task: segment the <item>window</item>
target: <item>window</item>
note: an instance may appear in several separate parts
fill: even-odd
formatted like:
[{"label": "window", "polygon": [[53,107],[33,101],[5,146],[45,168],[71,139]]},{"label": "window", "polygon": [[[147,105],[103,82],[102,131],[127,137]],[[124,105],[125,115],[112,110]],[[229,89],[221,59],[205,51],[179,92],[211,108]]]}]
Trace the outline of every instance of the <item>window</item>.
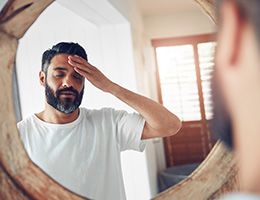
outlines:
[{"label": "window", "polygon": [[211,34],[197,36],[176,38],[153,40],[152,43],[155,49],[157,64],[158,78],[159,82],[158,85],[161,103],[167,108],[178,116],[183,122],[182,133],[167,139],[165,139],[166,158],[171,157],[167,162],[168,166],[202,161],[206,156],[212,147],[212,140],[208,128],[208,122],[212,117],[211,87],[210,82],[214,64],[214,51],[216,46],[215,39],[215,35]]},{"label": "window", "polygon": [[214,42],[208,42],[204,43],[198,43],[199,66],[201,78],[202,89],[204,104],[206,119],[207,120],[211,120],[213,115],[212,110],[211,93],[211,89],[210,82],[212,75],[214,64],[214,53],[216,45],[216,43]]},{"label": "window", "polygon": [[161,47],[157,47],[156,51],[161,88],[162,100],[164,106],[174,113],[184,121],[188,121],[201,120],[199,98],[196,76],[196,72],[193,49],[192,45],[178,45],[180,46]]}]

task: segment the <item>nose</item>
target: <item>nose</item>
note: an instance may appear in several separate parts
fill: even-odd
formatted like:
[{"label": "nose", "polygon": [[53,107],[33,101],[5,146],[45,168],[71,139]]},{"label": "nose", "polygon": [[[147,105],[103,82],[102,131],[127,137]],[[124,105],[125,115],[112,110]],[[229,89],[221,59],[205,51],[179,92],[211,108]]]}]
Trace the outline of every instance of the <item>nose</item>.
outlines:
[{"label": "nose", "polygon": [[67,76],[67,77],[63,79],[62,86],[64,88],[73,86],[72,83],[71,79]]}]

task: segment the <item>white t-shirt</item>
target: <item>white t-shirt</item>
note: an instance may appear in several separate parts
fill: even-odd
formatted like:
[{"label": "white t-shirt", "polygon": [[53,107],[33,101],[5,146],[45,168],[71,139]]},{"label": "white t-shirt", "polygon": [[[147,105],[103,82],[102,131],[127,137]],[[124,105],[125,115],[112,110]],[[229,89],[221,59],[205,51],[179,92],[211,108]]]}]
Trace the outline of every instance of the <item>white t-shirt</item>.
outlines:
[{"label": "white t-shirt", "polygon": [[33,115],[18,123],[18,128],[26,150],[31,160],[55,180],[72,191],[88,198],[100,200],[122,200],[126,198],[124,189],[120,159],[120,152],[129,149],[140,151],[144,151],[145,143],[141,140],[141,136],[145,121],[143,117],[136,113],[130,114],[124,111],[119,111],[109,108],[104,108],[100,110],[91,110],[84,108],[80,108],[80,113],[78,118],[73,122],[65,124],[55,124],[47,123],[41,120],[35,115]]},{"label": "white t-shirt", "polygon": [[231,193],[226,195],[219,199],[220,200],[260,200],[260,195],[258,194],[242,193],[236,192],[238,193]]}]

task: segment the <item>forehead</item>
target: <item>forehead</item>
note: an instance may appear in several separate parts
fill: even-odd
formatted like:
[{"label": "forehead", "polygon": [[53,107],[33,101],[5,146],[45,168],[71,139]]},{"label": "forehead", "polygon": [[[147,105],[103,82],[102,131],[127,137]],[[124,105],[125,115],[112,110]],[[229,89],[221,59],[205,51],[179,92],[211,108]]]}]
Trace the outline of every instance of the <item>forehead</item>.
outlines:
[{"label": "forehead", "polygon": [[66,67],[70,67],[70,64],[68,62],[68,58],[69,54],[57,54],[59,55],[55,55],[51,60],[50,63],[50,67],[61,66]]}]

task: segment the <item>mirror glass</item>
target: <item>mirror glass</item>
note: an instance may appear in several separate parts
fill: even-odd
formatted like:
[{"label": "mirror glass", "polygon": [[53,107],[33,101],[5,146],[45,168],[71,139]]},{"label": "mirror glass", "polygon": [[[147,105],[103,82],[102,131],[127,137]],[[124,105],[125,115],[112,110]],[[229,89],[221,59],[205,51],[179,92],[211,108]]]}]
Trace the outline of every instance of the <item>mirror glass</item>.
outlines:
[{"label": "mirror glass", "polygon": [[[211,118],[211,108],[209,80],[213,62],[212,57],[215,45],[214,40],[215,27],[213,22],[205,15],[193,0],[174,1],[160,0],[140,0],[132,1],[128,0],[120,1],[109,0],[105,2],[84,0],[80,1],[58,0],[53,3],[44,11],[19,42],[15,66],[16,73],[14,79],[17,91],[16,95],[17,117],[18,121],[26,119],[34,113],[39,113],[44,109],[45,101],[45,88],[40,84],[39,77],[42,53],[61,41],[78,43],[85,48],[90,63],[97,67],[110,79],[123,87],[151,98],[161,103],[183,120],[183,127],[178,135],[164,139],[160,138],[148,140],[145,152],[127,151],[121,152],[121,168],[123,176],[123,182],[127,199],[150,199],[162,191],[186,178],[205,158],[214,144],[209,132],[207,123]],[[84,94],[81,106],[90,109],[100,109],[106,107],[133,112],[134,110],[116,98],[99,90],[86,81]],[[68,183],[61,178],[56,181],[73,191],[84,196],[79,185]],[[38,165],[44,170],[48,168],[48,163],[59,165],[57,158],[48,157],[44,161],[44,166]],[[95,193],[100,193],[101,187],[97,190],[97,186],[90,182],[90,197],[95,197]],[[75,163],[75,169],[69,176],[73,179],[77,174],[81,163]],[[29,156],[36,147],[25,146]],[[113,174],[104,174],[107,179],[114,179]],[[45,172],[55,179],[51,171]],[[37,158],[30,158],[37,164]],[[67,151],[62,156],[68,156]],[[88,158],[81,158],[87,162]],[[69,175],[64,173],[64,177]]]}]

